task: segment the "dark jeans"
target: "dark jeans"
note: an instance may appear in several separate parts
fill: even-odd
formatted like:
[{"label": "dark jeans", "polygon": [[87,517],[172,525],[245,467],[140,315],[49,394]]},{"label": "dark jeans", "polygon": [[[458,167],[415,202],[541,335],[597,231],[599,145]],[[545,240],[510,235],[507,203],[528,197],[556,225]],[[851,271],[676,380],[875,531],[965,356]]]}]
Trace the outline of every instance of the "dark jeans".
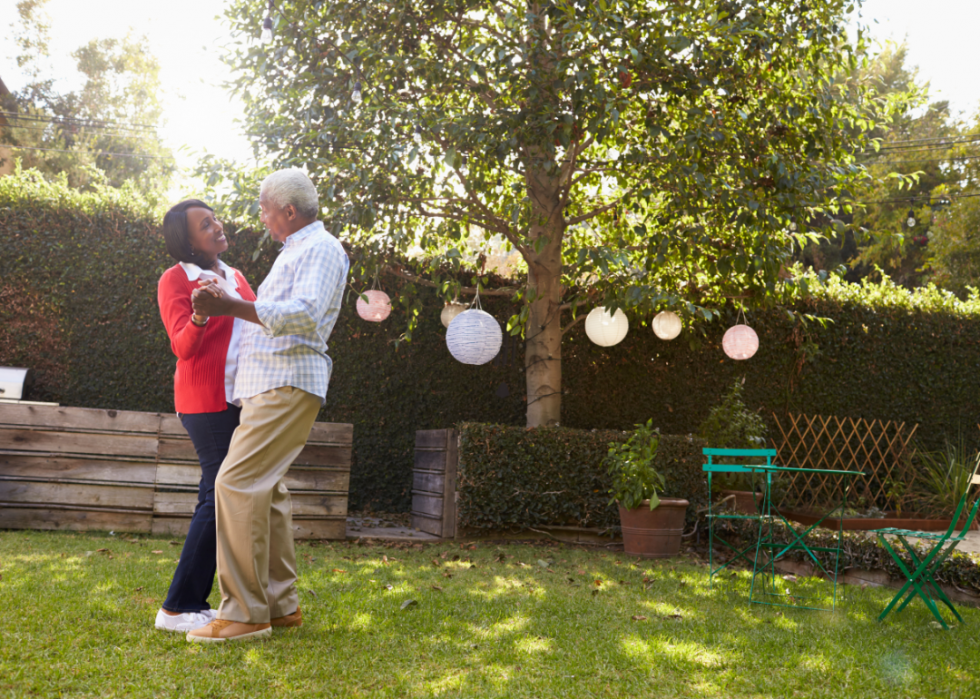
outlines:
[{"label": "dark jeans", "polygon": [[213,413],[181,414],[180,418],[194,445],[202,470],[198,501],[175,573],[163,609],[176,613],[197,612],[209,609],[208,598],[212,589],[216,570],[216,554],[215,481],[219,469],[228,451],[232,436],[239,423],[241,408],[228,404],[225,411]]}]

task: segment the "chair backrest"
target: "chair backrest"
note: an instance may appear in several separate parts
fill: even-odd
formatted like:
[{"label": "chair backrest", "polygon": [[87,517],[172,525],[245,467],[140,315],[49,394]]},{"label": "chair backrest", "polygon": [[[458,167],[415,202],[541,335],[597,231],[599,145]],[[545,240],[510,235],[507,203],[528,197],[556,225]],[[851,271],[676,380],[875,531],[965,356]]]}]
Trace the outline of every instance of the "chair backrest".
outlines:
[{"label": "chair backrest", "polygon": [[703,455],[707,457],[707,463],[703,465],[703,471],[713,472],[734,473],[750,472],[753,466],[761,465],[763,464],[719,464],[714,461],[718,457],[748,459],[757,459],[764,460],[764,465],[771,465],[773,460],[777,453],[776,449],[738,449],[716,448],[703,448]]}]

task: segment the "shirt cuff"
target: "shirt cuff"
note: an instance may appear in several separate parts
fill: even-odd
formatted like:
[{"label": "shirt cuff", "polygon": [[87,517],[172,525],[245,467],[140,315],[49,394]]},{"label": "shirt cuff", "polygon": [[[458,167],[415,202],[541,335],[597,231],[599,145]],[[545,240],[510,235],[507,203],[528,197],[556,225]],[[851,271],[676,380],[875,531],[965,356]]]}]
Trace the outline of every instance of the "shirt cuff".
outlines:
[{"label": "shirt cuff", "polygon": [[281,314],[276,310],[274,302],[267,302],[255,301],[254,306],[255,312],[262,324],[262,331],[269,338],[276,337],[276,330],[281,327],[283,320]]}]

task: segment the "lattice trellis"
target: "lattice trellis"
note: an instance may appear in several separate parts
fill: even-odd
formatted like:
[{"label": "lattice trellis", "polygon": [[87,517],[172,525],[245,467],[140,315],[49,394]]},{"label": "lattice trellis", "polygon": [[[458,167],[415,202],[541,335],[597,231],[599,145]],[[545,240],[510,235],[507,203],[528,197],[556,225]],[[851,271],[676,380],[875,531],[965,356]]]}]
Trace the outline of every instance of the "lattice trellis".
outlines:
[{"label": "lattice trellis", "polygon": [[852,479],[816,474],[798,474],[784,479],[779,506],[823,507],[839,503],[845,486],[853,480],[847,499],[849,503],[863,502],[865,506],[873,505],[883,510],[893,510],[896,504],[889,492],[889,482],[908,483],[911,478],[911,459],[915,450],[909,445],[918,425],[907,428],[905,422],[840,418],[829,416],[788,415],[781,420],[773,413],[779,436],[773,439],[778,465],[811,468],[864,471],[865,476]]}]

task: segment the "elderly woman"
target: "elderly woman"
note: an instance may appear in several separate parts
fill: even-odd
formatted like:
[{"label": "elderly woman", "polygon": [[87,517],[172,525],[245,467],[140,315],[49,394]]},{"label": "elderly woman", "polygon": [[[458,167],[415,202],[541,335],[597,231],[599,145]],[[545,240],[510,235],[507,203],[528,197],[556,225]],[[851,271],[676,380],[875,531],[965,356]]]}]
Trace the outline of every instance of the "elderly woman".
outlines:
[{"label": "elderly woman", "polygon": [[155,628],[170,631],[186,632],[205,626],[215,618],[208,602],[216,571],[215,478],[228,450],[232,435],[238,425],[241,408],[233,399],[242,321],[228,316],[211,318],[194,313],[191,299],[193,291],[204,285],[214,285],[221,296],[253,302],[256,297],[241,273],[222,262],[218,256],[229,248],[222,224],[214,216],[213,210],[201,200],[182,201],[170,209],[164,217],[163,230],[167,251],[178,262],[161,276],[158,286],[158,299],[161,315],[177,361],[174,382],[176,410],[195,447],[202,471],[197,504],[179,562],[166,599],[156,617]]}]

